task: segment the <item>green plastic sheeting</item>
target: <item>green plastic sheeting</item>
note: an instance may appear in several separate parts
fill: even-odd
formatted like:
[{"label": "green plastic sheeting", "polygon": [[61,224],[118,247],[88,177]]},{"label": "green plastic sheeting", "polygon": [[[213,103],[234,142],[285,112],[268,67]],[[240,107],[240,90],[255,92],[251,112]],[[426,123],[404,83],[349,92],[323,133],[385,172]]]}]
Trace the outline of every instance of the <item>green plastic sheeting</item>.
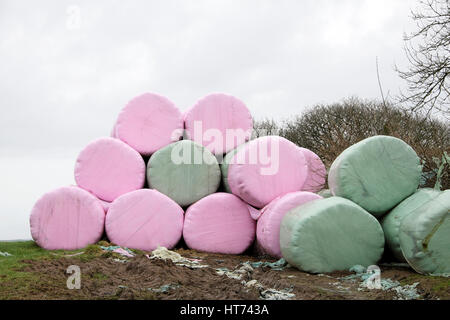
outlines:
[{"label": "green plastic sheeting", "polygon": [[403,255],[410,266],[416,271],[422,274],[435,275],[450,275],[450,190],[440,192],[439,196],[419,207],[403,219],[400,226],[400,231],[399,235],[400,245]]},{"label": "green plastic sheeting", "polygon": [[375,264],[380,258],[384,249],[384,237],[382,229],[378,221],[373,216],[357,205],[346,199],[339,197],[331,197],[331,198],[315,200],[302,205],[288,212],[283,218],[280,230],[280,244],[283,257],[292,265],[304,271],[318,273],[346,270],[355,265],[369,266]]},{"label": "green plastic sheeting", "polygon": [[403,219],[410,214],[417,210],[421,210],[429,205],[429,203],[435,200],[441,193],[440,191],[428,188],[419,189],[419,190],[404,200],[389,213],[384,217],[381,223],[385,236],[386,244],[396,260],[400,262],[406,262],[405,258],[404,258],[400,247],[399,236],[400,226]]},{"label": "green plastic sheeting", "polygon": [[245,144],[242,144],[236,148],[228,152],[223,159],[223,161],[221,165],[220,166],[223,183],[224,188],[226,192],[231,193],[231,189],[229,186],[227,178],[228,178],[228,172],[229,164],[233,158],[236,153],[248,143],[243,143]]},{"label": "green plastic sheeting", "polygon": [[329,198],[333,196],[330,190],[328,189],[323,189],[316,193],[319,195],[323,197],[324,198]]},{"label": "green plastic sheeting", "polygon": [[386,212],[395,206],[408,196],[415,192],[419,184],[422,169],[419,158],[413,149],[407,144],[398,138],[387,136],[374,136],[361,141],[344,150],[336,159],[331,166],[329,171],[328,182],[333,195],[343,197],[353,201],[377,217],[381,217]]},{"label": "green plastic sheeting", "polygon": [[221,174],[218,162],[214,155],[204,147],[192,141],[186,140],[182,140],[171,144],[155,152],[150,158],[147,167],[147,176],[150,189],[155,189],[168,196],[180,205],[185,206],[189,205],[210,194],[215,192],[219,186],[221,178]]}]

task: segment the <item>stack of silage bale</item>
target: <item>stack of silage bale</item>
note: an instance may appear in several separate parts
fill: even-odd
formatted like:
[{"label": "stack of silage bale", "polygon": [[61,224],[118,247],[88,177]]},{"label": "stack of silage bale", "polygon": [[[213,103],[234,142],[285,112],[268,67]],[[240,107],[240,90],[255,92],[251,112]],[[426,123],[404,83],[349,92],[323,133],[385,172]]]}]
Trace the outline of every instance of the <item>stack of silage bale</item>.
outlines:
[{"label": "stack of silage bale", "polygon": [[[112,136],[95,140],[82,150],[76,162],[75,175],[76,186],[63,187],[46,194],[34,206],[30,218],[31,233],[37,244],[46,249],[77,249],[98,241],[105,231],[109,240],[117,245],[149,251],[161,246],[172,248],[183,238],[188,247],[201,251],[230,254],[241,254],[254,243],[259,252],[286,259],[291,264],[305,271],[322,272],[347,269],[356,264],[367,266],[378,262],[384,247],[384,235],[378,219],[417,190],[421,169],[417,154],[407,145],[397,138],[378,136],[364,140],[343,152],[332,165],[329,174],[330,192],[323,192],[327,170],[319,157],[311,151],[278,136],[268,136],[251,140],[252,118],[245,104],[237,98],[223,94],[211,94],[201,99],[183,115],[169,99],[148,92],[133,99],[121,111],[112,131]],[[386,239],[403,239],[403,250],[411,250],[411,258],[403,252],[408,262],[419,260],[417,270],[426,270],[427,261],[416,257],[417,247],[410,244],[409,238],[415,236],[416,218],[405,219],[405,228],[394,226],[386,234]],[[426,197],[419,202],[430,207],[430,214],[420,219],[420,236],[426,238],[438,219],[448,230],[448,218],[433,204],[435,199],[448,199],[448,193],[439,197]],[[415,206],[405,206],[409,214],[390,212],[383,224],[389,225],[389,216],[415,217],[421,214],[412,212]],[[439,244],[430,243],[430,248],[442,248],[450,233],[439,232]],[[438,266],[449,257],[445,253]]]},{"label": "stack of silage bale", "polygon": [[[322,272],[347,269],[356,264],[367,266],[375,263],[380,259],[386,239],[387,246],[399,261],[407,261],[415,271],[426,274],[439,275],[450,273],[450,197],[449,190],[443,192],[430,189],[417,189],[421,175],[421,166],[419,158],[411,147],[401,140],[393,137],[383,136],[375,136],[361,141],[350,147],[340,154],[330,167],[328,178],[329,192],[325,192],[327,199],[312,202],[296,208],[284,215],[281,225],[280,238],[281,252],[290,263],[305,271]],[[377,220],[382,218],[382,228]]]}]

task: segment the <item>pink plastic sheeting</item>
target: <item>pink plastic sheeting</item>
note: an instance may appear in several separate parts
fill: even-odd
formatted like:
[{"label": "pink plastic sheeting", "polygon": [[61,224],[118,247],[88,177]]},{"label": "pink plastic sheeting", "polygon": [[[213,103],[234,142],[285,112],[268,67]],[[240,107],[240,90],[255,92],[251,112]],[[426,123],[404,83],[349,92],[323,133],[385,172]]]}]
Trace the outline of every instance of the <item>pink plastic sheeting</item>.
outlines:
[{"label": "pink plastic sheeting", "polygon": [[308,174],[307,162],[303,153],[295,144],[284,138],[276,136],[266,136],[255,139],[249,142],[237,152],[231,160],[228,169],[227,181],[232,193],[236,195],[254,207],[261,208],[277,197],[287,193],[301,190]]},{"label": "pink plastic sheeting", "polygon": [[280,258],[282,257],[280,246],[280,227],[282,219],[287,212],[307,202],[318,199],[323,197],[313,193],[304,191],[299,192],[292,192],[273,200],[261,210],[261,215],[258,221],[256,234],[258,250],[275,257]]},{"label": "pink plastic sheeting", "polygon": [[173,142],[180,140],[183,133],[183,116],[177,107],[167,98],[157,94],[151,93],[146,93],[132,99],[122,110],[113,129],[112,135],[128,144],[140,153],[147,156],[161,148]]},{"label": "pink plastic sheeting", "polygon": [[201,251],[216,253],[231,254],[241,254],[253,243],[255,236],[255,232],[256,222],[251,218],[247,205],[237,197],[228,193],[216,193],[203,198],[192,205],[186,210],[183,234],[184,240],[189,248]]},{"label": "pink plastic sheeting", "polygon": [[247,205],[249,210],[250,215],[254,220],[258,220],[261,215],[261,210],[255,208],[249,205]]},{"label": "pink plastic sheeting", "polygon": [[[219,93],[208,95],[200,100],[184,114],[185,128],[187,137],[192,140],[208,148],[213,154],[218,155],[225,153],[235,148],[239,145],[249,140],[250,138],[253,122],[250,112],[244,103],[240,100],[232,96]],[[236,138],[239,131],[240,133],[240,139]]]},{"label": "pink plastic sheeting", "polygon": [[109,202],[99,199],[100,202],[104,210],[105,214],[107,213],[111,205],[111,202]]},{"label": "pink plastic sheeting", "polygon": [[303,191],[317,192],[323,189],[325,185],[325,180],[327,173],[326,168],[319,156],[310,150],[305,148],[300,148],[305,156],[308,166],[308,174],[305,182],[302,188]]},{"label": "pink plastic sheeting", "polygon": [[102,200],[110,202],[119,196],[128,192],[142,188],[144,186],[146,171],[146,165],[140,154],[122,141],[112,138],[101,138],[92,142],[82,150],[77,159],[75,167],[75,180],[78,186],[92,193]]},{"label": "pink plastic sheeting", "polygon": [[105,213],[99,200],[94,196],[88,192],[77,187],[68,186],[59,188],[43,195],[36,203],[31,211],[30,220],[30,227],[32,237],[40,247],[49,250],[72,250],[79,249],[99,241],[103,233],[104,227]]},{"label": "pink plastic sheeting", "polygon": [[155,190],[147,189],[142,189],[125,194],[118,198],[112,203],[110,208],[106,217],[105,227],[108,238],[111,242],[124,247],[138,249],[146,251],[151,251],[160,246],[168,248],[173,248],[181,238],[183,230],[183,209],[175,202],[165,195]]}]

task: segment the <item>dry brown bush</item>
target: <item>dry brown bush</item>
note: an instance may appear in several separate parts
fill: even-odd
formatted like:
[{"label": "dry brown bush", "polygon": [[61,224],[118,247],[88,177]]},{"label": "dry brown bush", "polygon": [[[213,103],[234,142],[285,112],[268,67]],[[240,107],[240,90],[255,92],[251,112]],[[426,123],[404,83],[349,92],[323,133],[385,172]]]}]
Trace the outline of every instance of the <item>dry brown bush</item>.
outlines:
[{"label": "dry brown bush", "polygon": [[[264,129],[269,129],[268,135],[278,130],[278,134],[301,146],[309,149],[319,155],[328,168],[337,156],[348,147],[368,137],[376,135],[387,135],[399,138],[409,144],[417,153],[424,163],[424,178],[422,186],[433,187],[436,181],[436,174],[438,166],[434,159],[441,159],[444,151],[450,154],[450,136],[448,122],[428,118],[416,113],[412,113],[389,104],[385,105],[381,102],[364,100],[357,98],[351,98],[338,103],[316,105],[293,119],[285,121],[277,125],[273,120],[267,120],[255,123],[256,136],[264,135]],[[448,189],[450,185],[449,167],[447,163],[443,171],[441,183],[443,189]]]}]

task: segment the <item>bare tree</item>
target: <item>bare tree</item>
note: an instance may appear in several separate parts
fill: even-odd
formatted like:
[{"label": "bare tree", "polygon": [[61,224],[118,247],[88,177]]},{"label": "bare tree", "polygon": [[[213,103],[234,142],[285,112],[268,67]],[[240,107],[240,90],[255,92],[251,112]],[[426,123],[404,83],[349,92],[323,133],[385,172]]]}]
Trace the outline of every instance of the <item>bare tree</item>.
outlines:
[{"label": "bare tree", "polygon": [[406,80],[407,86],[407,93],[401,93],[400,98],[400,102],[410,104],[408,108],[412,111],[424,111],[428,115],[434,111],[439,111],[446,116],[450,116],[450,86],[449,88],[450,77],[450,0],[420,0],[419,6],[417,11],[412,11],[412,17],[418,27],[418,31],[404,36],[405,44],[405,52],[410,64],[408,70],[399,70],[396,66],[396,69],[402,79]]},{"label": "bare tree", "polygon": [[274,135],[278,135],[279,133],[279,125],[272,119],[265,118],[265,119],[258,121],[255,122],[253,126],[252,138],[257,138],[263,136]]}]

